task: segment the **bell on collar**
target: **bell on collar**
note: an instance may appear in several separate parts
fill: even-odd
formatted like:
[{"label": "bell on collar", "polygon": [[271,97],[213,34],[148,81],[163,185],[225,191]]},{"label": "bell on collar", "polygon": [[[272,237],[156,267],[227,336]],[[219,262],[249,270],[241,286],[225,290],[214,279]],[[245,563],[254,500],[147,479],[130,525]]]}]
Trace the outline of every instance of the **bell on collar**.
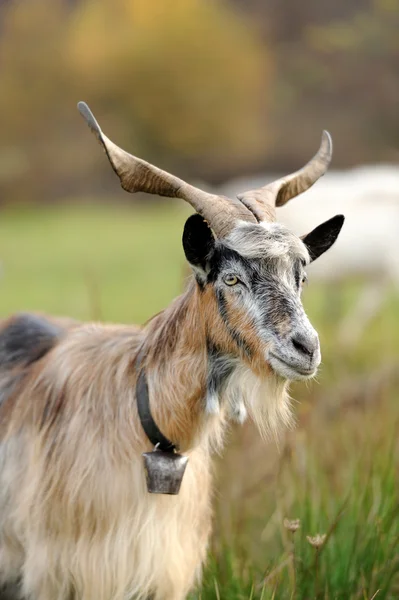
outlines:
[{"label": "bell on collar", "polygon": [[144,465],[146,476],[147,489],[149,493],[176,495],[178,494],[188,461],[188,457],[172,451],[163,451],[156,448],[151,452],[143,453]]}]

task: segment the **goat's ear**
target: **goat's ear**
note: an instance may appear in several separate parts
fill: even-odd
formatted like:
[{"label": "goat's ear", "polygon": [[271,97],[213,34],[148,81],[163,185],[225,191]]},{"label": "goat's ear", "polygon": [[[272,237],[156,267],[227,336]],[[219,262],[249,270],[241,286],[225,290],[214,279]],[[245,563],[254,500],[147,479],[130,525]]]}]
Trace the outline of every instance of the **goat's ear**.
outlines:
[{"label": "goat's ear", "polygon": [[200,214],[194,214],[188,218],[185,224],[182,241],[185,254],[188,261],[198,274],[206,275],[209,262],[214,250],[215,244],[215,238],[209,226]]},{"label": "goat's ear", "polygon": [[344,222],[344,215],[336,215],[336,216],[323,223],[306,235],[301,238],[303,242],[306,246],[310,254],[311,262],[315,260],[332,246],[336,240],[340,232]]}]

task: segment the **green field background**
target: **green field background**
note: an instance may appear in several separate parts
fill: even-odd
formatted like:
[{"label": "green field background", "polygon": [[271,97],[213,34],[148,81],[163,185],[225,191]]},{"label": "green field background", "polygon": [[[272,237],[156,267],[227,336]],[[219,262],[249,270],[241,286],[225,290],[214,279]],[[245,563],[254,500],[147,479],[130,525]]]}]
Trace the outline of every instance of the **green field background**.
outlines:
[{"label": "green field background", "polygon": [[[296,399],[297,427],[277,441],[262,442],[251,424],[231,432],[224,455],[216,460],[214,535],[202,586],[192,598],[232,600],[253,599],[391,599],[399,598],[399,518],[398,485],[399,447],[399,300],[392,289],[382,286],[383,306],[355,346],[341,346],[337,340],[337,327],[362,290],[362,281],[324,287],[313,282],[310,274],[310,282],[304,293],[304,305],[321,338],[323,363],[316,381],[293,386],[292,395]],[[143,204],[134,208],[118,204],[101,206],[75,201],[67,207],[14,208],[0,213],[0,316],[28,310],[87,319],[140,324],[167,305],[182,290],[188,274],[181,245],[182,226],[189,212],[176,203]],[[284,527],[284,519],[300,519],[300,529],[294,534]],[[317,550],[306,537],[326,533],[324,544]]]}]

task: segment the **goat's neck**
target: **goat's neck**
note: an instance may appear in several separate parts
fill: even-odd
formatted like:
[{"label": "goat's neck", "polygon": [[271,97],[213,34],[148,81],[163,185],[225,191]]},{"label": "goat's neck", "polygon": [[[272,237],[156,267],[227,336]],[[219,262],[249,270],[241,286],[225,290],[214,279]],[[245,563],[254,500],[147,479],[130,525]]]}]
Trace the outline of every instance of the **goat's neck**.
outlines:
[{"label": "goat's neck", "polygon": [[241,422],[245,419],[247,410],[262,432],[270,431],[277,432],[283,423],[290,423],[290,413],[285,381],[275,375],[265,365],[264,361],[239,356],[237,345],[229,335],[218,313],[211,290],[202,292],[193,280],[186,293],[174,301],[166,310],[149,322],[145,329],[146,371],[148,379],[152,414],[162,433],[184,450],[202,444],[220,445],[227,415]]},{"label": "goat's neck", "polygon": [[195,446],[218,436],[222,429],[223,409],[216,414],[211,414],[206,410],[208,382],[209,340],[207,333],[210,307],[204,306],[206,299],[193,279],[185,293],[174,301],[167,309],[151,320],[145,328],[146,371],[149,385],[151,411],[162,433],[183,449]]}]

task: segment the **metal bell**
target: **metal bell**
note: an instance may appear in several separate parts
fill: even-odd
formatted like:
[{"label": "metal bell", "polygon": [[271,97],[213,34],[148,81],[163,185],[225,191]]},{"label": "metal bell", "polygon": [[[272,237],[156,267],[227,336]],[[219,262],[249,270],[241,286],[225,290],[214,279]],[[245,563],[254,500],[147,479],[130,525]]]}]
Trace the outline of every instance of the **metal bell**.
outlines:
[{"label": "metal bell", "polygon": [[175,452],[168,452],[156,449],[151,452],[143,453],[144,465],[146,476],[147,489],[149,493],[178,495],[189,457],[187,457]]}]

